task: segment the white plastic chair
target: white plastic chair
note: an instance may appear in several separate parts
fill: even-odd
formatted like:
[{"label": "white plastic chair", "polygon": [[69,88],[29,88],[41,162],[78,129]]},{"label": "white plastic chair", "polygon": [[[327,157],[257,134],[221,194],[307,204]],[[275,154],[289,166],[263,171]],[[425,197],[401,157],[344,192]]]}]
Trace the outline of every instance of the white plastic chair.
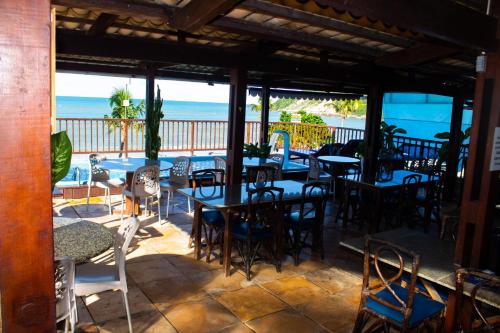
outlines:
[{"label": "white plastic chair", "polygon": [[[162,181],[160,185],[162,192],[167,192],[167,207],[166,218],[168,218],[169,213],[170,201],[170,197],[172,194],[172,200],[174,200],[174,194],[177,189],[182,188],[189,187],[189,175],[191,167],[191,158],[182,156],[181,156],[174,159],[173,166],[170,170],[169,178],[168,181]],[[191,212],[190,198],[187,199],[188,207],[188,213]]]},{"label": "white plastic chair", "polygon": [[105,189],[105,196],[107,200],[108,204],[109,213],[111,216],[111,201],[110,192],[111,188],[120,188],[124,185],[124,181],[118,178],[110,179],[109,172],[108,170],[97,167],[97,165],[107,158],[99,154],[89,154],[89,177],[87,182],[88,186],[87,203],[87,208],[88,208],[90,196],[91,188],[93,186]]},{"label": "white plastic chair", "polygon": [[75,332],[75,325],[77,321],[77,310],[74,286],[75,282],[75,265],[73,260],[68,257],[64,257],[60,258],[56,258],[54,262],[55,270],[55,277],[56,315],[56,323],[65,320],[65,328],[64,332],[67,333],[70,326],[71,328],[71,332]]},{"label": "white plastic chair", "polygon": [[132,198],[132,216],[135,216],[135,201],[145,197],[146,211],[148,207],[147,197],[156,197],[158,204],[158,214],[159,222],[161,222],[160,200],[161,196],[159,176],[160,172],[158,165],[152,165],[150,166],[144,166],[137,169],[134,173],[130,190],[124,188],[122,192],[122,213],[121,218],[123,221],[124,202],[125,196]]},{"label": "white plastic chair", "polygon": [[89,263],[77,266],[75,278],[75,292],[76,296],[87,296],[109,290],[121,290],[123,294],[123,299],[127,315],[129,330],[132,333],[132,329],[131,316],[127,296],[128,290],[126,278],[125,261],[128,248],[133,238],[139,227],[139,222],[137,218],[132,217],[123,221],[116,234],[114,245],[114,257],[115,265],[110,265],[93,263]]}]

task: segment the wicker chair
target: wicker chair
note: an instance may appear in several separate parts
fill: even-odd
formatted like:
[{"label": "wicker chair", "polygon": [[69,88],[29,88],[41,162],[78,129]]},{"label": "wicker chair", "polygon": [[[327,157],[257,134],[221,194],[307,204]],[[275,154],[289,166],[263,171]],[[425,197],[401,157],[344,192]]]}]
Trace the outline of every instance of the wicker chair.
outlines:
[{"label": "wicker chair", "polygon": [[[364,256],[364,267],[361,300],[353,333],[361,333],[365,326],[369,323],[369,319],[375,319],[375,323],[370,323],[370,327],[367,331],[374,331],[378,326],[388,333],[391,327],[398,329],[402,332],[406,332],[432,320],[438,320],[438,324],[442,326],[442,317],[445,305],[415,292],[415,286],[420,263],[420,256],[408,250],[383,240],[373,239],[368,236],[365,241]],[[382,272],[382,260],[387,255],[399,259],[399,268],[396,274],[390,277]],[[410,282],[407,288],[402,288],[399,282],[404,272],[406,260],[411,270]],[[370,262],[373,258],[374,273],[372,272]]]},{"label": "wicker chair", "polygon": [[245,179],[247,190],[252,185],[255,187],[259,185],[270,186],[274,186],[274,182],[279,172],[278,166],[274,163],[266,163],[266,165],[256,166],[246,166],[246,175]]},{"label": "wicker chair", "polygon": [[[160,186],[161,192],[167,192],[167,207],[166,218],[168,218],[169,212],[170,203],[170,199],[174,200],[174,196],[177,189],[182,188],[189,187],[189,175],[191,168],[191,158],[182,156],[174,159],[173,163],[173,167],[170,169],[170,173],[168,181],[161,181]],[[190,199],[187,199],[188,207],[188,212],[192,212],[191,211]]]},{"label": "wicker chair", "polygon": [[64,332],[67,333],[70,327],[72,333],[75,332],[75,325],[77,321],[77,310],[74,286],[75,282],[75,263],[70,257],[63,257],[54,259],[55,272],[54,281],[55,281],[56,303],[56,322],[65,321],[65,327]]}]

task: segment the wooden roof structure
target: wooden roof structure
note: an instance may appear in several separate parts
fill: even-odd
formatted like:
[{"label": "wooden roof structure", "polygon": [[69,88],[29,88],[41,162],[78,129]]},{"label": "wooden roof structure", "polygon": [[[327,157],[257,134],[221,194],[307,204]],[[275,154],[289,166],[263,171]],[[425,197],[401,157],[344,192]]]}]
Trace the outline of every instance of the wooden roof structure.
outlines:
[{"label": "wooden roof structure", "polygon": [[57,43],[57,71],[64,71],[144,76],[146,66],[154,66],[156,77],[215,82],[229,82],[229,68],[244,66],[248,71],[248,83],[254,85],[265,83],[278,88],[289,88],[331,92],[364,93],[369,82],[381,81],[391,90],[416,90],[450,94],[457,89],[464,89],[472,94],[475,58],[479,51],[494,48],[496,19],[485,14],[486,0],[439,1],[425,0],[414,3],[410,1],[377,1],[376,7],[372,1],[310,0],[154,0],[51,0],[56,9]]}]

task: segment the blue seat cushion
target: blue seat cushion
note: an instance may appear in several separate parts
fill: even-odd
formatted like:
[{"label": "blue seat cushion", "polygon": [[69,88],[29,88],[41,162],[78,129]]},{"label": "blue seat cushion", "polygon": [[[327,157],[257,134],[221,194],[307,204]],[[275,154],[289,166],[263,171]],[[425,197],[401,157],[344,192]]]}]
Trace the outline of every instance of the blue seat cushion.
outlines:
[{"label": "blue seat cushion", "polygon": [[[295,211],[285,216],[285,224],[289,225],[293,225],[299,223],[300,213],[299,211]],[[305,214],[302,227],[310,227],[315,221],[315,210],[308,212]]]},{"label": "blue seat cushion", "polygon": [[224,224],[224,218],[220,211],[216,209],[203,209],[202,212],[202,221],[208,225],[219,226],[223,226]]},{"label": "blue seat cushion", "polygon": [[[414,296],[413,309],[409,322],[409,327],[414,327],[421,323],[422,321],[439,313],[444,309],[444,305],[420,294],[416,293]],[[367,308],[388,318],[397,323],[402,324],[404,317],[402,313],[386,306],[368,297],[367,302]],[[376,294],[379,298],[399,307],[400,305],[398,301],[394,298],[387,288],[385,288]],[[390,285],[394,291],[402,300],[406,302],[408,295],[408,290],[394,283]]]},{"label": "blue seat cushion", "polygon": [[[260,241],[266,239],[272,238],[273,234],[272,229],[263,226],[259,224],[254,224],[251,235],[251,240],[256,241]],[[241,220],[233,224],[232,234],[234,238],[241,240],[247,240],[247,234],[249,226],[249,223],[243,220]]]}]

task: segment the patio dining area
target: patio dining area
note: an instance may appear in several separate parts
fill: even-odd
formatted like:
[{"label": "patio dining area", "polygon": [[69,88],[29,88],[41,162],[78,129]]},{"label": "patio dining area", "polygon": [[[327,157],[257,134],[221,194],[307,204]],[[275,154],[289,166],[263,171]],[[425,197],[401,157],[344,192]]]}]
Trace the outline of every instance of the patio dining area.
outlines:
[{"label": "patio dining area", "polygon": [[[156,0],[1,0],[0,9],[6,29],[0,29],[0,59],[1,95],[0,150],[0,332],[302,332],[499,332],[500,148],[500,101],[499,2],[483,0],[379,0]],[[128,98],[120,103],[125,112],[120,118],[60,118],[56,106],[56,72],[119,76],[144,79],[144,119],[130,119]],[[171,119],[164,118],[158,80],[165,79],[227,85],[227,120]],[[366,102],[365,130],[303,123],[270,121],[271,102],[276,96],[312,100]],[[405,131],[386,123],[385,96],[394,93],[411,93],[448,101],[446,131],[434,140],[405,136]],[[260,97],[260,121],[247,121],[247,94]],[[463,129],[464,108],[472,112],[472,127]],[[423,103],[414,111],[434,115],[435,110]],[[85,165],[71,168],[71,156]],[[61,183],[71,169],[71,185]]]}]

